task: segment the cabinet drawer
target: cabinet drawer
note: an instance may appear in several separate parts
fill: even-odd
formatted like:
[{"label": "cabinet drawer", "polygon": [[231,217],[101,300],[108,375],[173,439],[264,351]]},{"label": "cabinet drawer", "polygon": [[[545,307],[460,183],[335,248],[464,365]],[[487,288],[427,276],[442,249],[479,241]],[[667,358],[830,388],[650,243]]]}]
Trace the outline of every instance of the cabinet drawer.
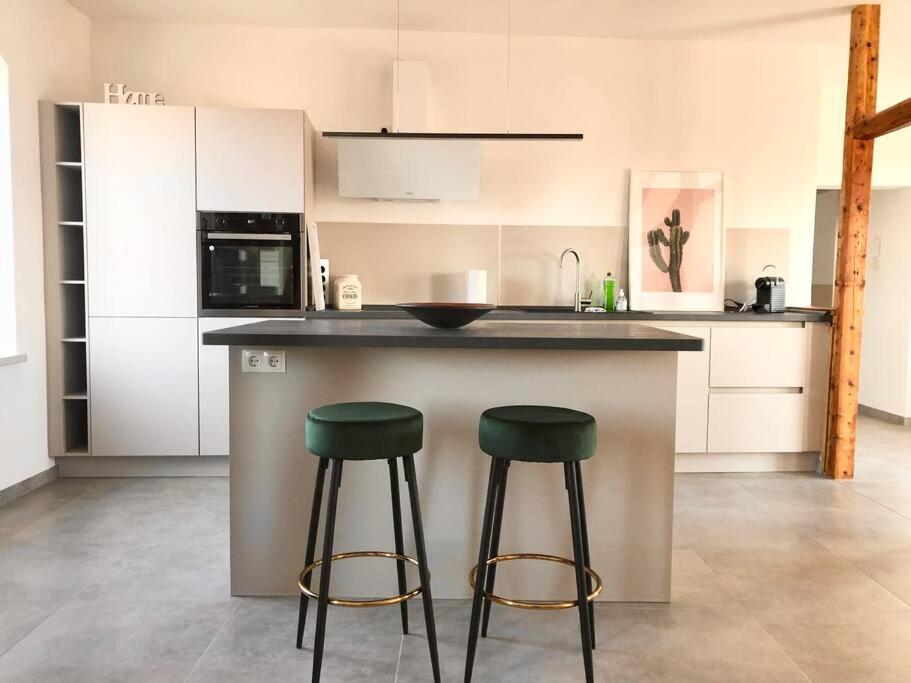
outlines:
[{"label": "cabinet drawer", "polygon": [[807,374],[807,330],[803,328],[788,328],[751,327],[747,328],[716,328],[712,329],[710,383],[711,387],[804,387]]},{"label": "cabinet drawer", "polygon": [[709,396],[708,451],[725,453],[752,452],[804,452],[805,403],[806,395],[799,393],[766,393],[746,394],[722,393]]}]

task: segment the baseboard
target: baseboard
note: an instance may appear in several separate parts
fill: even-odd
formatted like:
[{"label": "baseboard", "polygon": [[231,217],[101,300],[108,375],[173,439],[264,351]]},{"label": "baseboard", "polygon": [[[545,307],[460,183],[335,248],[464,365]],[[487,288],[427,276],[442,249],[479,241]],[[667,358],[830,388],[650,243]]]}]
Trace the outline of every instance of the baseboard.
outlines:
[{"label": "baseboard", "polygon": [[59,477],[57,465],[55,465],[20,482],[12,485],[0,491],[0,505],[9,502],[46,484]]},{"label": "baseboard", "polygon": [[677,453],[675,460],[675,472],[680,473],[767,472],[817,472],[819,464],[819,452],[806,452],[804,453]]},{"label": "baseboard", "polygon": [[905,417],[875,408],[859,404],[858,409],[859,414],[875,418],[889,423],[907,427],[911,425],[911,417]]},{"label": "baseboard", "polygon": [[116,457],[94,456],[67,456],[56,459],[60,477],[167,477],[228,476],[228,456],[132,456]]}]

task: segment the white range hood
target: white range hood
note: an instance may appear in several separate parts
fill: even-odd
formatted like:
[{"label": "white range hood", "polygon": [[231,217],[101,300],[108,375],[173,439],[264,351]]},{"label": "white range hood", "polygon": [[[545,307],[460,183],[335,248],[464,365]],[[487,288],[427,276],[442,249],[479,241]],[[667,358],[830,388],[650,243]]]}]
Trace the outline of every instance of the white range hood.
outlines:
[{"label": "white range hood", "polygon": [[480,173],[480,144],[479,140],[402,138],[396,139],[370,138],[339,138],[338,143],[338,180],[339,196],[349,198],[368,198],[392,200],[475,200],[479,199]]},{"label": "white range hood", "polygon": [[482,140],[580,140],[583,134],[541,133],[428,133],[427,123],[429,106],[429,69],[426,62],[395,61],[393,65],[393,95],[395,132],[324,132],[322,136],[338,139],[338,185],[340,197],[394,200],[475,200],[479,199],[481,144]]}]

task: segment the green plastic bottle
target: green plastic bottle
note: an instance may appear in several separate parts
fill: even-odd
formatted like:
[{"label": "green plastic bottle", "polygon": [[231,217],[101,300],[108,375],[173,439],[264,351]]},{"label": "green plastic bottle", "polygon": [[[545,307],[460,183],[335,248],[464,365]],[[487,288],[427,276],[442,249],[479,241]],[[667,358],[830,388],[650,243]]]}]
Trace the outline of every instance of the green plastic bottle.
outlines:
[{"label": "green plastic bottle", "polygon": [[609,270],[603,282],[604,296],[604,307],[606,311],[614,311],[616,303],[617,281]]}]

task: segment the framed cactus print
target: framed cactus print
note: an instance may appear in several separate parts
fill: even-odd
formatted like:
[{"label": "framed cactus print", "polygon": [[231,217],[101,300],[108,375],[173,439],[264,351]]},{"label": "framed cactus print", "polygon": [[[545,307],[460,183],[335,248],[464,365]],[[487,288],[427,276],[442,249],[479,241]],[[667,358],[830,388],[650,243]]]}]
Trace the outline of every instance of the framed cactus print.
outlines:
[{"label": "framed cactus print", "polygon": [[723,311],[723,175],[719,172],[656,172],[632,171],[630,179],[629,223],[629,307],[639,310],[681,311]]}]

